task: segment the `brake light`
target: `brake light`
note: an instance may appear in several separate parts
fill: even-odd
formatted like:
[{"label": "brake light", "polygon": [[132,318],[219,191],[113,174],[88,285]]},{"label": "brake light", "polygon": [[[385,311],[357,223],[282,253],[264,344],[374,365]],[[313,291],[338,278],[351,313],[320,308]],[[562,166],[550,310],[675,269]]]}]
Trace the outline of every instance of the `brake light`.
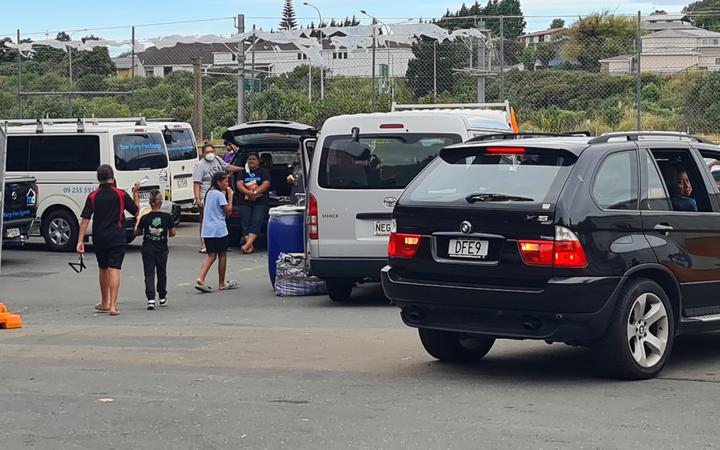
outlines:
[{"label": "brake light", "polygon": [[319,239],[318,216],[318,204],[316,199],[313,194],[309,194],[307,222],[308,228],[308,233],[309,239],[315,240]]},{"label": "brake light", "polygon": [[526,149],[519,147],[490,147],[485,149],[485,153],[492,154],[522,154],[526,153]]},{"label": "brake light", "polygon": [[518,245],[523,262],[528,265],[539,266],[548,266],[566,268],[583,268],[587,266],[587,258],[581,243],[575,234],[567,228],[556,226],[555,241],[519,240]]},{"label": "brake light", "polygon": [[381,129],[400,129],[404,128],[404,124],[395,124],[392,123],[388,124],[382,124],[378,127]]},{"label": "brake light", "polygon": [[407,234],[394,232],[390,234],[388,249],[388,256],[395,258],[413,258],[419,246],[422,236],[417,234]]}]

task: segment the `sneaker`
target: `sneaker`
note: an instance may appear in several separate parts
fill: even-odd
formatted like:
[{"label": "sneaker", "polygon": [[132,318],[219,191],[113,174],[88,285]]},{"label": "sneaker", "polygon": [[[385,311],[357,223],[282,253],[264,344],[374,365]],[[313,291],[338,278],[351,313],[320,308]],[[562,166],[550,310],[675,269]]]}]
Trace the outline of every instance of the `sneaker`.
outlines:
[{"label": "sneaker", "polygon": [[155,308],[155,299],[149,299],[147,302],[147,310],[154,310]]},{"label": "sneaker", "polygon": [[167,298],[162,298],[160,299],[159,300],[159,306],[164,307],[166,307],[168,302]]}]

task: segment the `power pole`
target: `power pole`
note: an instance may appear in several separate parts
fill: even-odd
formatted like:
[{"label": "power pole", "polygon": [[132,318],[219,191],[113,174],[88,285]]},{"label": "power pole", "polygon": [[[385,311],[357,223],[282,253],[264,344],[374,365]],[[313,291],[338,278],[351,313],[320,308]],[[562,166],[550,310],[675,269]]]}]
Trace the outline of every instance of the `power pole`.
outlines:
[{"label": "power pole", "polygon": [[375,31],[377,20],[373,17],[372,24],[372,60],[371,93],[371,112],[375,112],[376,106],[376,45],[376,36]]},{"label": "power pole", "polygon": [[202,58],[192,58],[193,68],[193,88],[194,100],[192,120],[192,126],[195,133],[196,141],[198,142],[202,142],[204,133],[203,132],[203,99],[202,76]]},{"label": "power pole", "polygon": [[505,84],[504,67],[505,63],[504,46],[504,17],[501,16],[500,19],[500,67],[500,101],[503,102],[506,100],[505,95]]},{"label": "power pole", "polygon": [[16,44],[18,45],[17,54],[18,81],[18,91],[17,93],[18,97],[17,102],[18,100],[18,118],[22,118],[23,114],[22,113],[22,58],[20,48],[20,29],[17,29],[17,37]]},{"label": "power pole", "polygon": [[436,101],[437,97],[437,41],[436,39],[433,43],[433,90],[434,98]]},{"label": "power pole", "polygon": [[[238,54],[237,58],[238,66],[238,77],[237,88],[238,92],[237,103],[237,123],[240,124],[245,122],[245,112],[244,80],[245,76],[244,72],[245,52],[245,40],[241,37],[237,47]],[[237,19],[237,30],[239,35],[242,35],[245,31],[244,14],[238,14]]]},{"label": "power pole", "polygon": [[[134,115],[134,94],[136,71],[136,56],[135,49],[136,41],[135,30],[135,26],[133,26],[131,32],[132,36],[131,45],[131,86],[130,107],[131,115],[135,116]],[[69,49],[69,53],[72,54],[72,49],[73,48]]]},{"label": "power pole", "polygon": [[639,132],[641,129],[641,103],[642,97],[641,92],[642,88],[641,69],[641,55],[642,51],[641,28],[641,19],[642,21],[641,11],[638,11],[637,18],[637,30],[636,34],[637,48],[637,52],[636,56],[637,60],[636,96],[637,110],[636,127]]}]

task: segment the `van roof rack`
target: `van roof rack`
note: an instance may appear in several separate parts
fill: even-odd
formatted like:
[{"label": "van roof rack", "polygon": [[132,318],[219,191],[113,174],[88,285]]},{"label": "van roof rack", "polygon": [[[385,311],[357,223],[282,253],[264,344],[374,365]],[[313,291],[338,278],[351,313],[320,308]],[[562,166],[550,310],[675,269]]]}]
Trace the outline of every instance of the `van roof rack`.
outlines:
[{"label": "van roof rack", "polygon": [[120,122],[134,123],[136,125],[146,125],[146,119],[142,117],[114,118],[100,118],[90,117],[88,118],[50,118],[28,119],[18,119],[6,120],[2,122],[8,126],[20,126],[41,124],[50,126],[62,124],[75,124],[82,122],[93,124]]},{"label": "van roof rack", "polygon": [[489,109],[504,110],[509,115],[511,111],[510,103],[506,100],[505,102],[493,103],[462,103],[440,104],[399,104],[395,102],[392,103],[391,112],[406,111],[418,111],[422,110],[431,111],[454,110],[476,110]]},{"label": "van roof rack", "polygon": [[570,131],[572,132],[559,133],[537,132],[521,132],[516,134],[511,132],[490,134],[478,136],[470,139],[465,142],[480,142],[490,140],[522,139],[541,137],[590,137],[593,135],[588,131]]},{"label": "van roof rack", "polygon": [[588,141],[589,144],[607,143],[611,139],[620,138],[624,138],[628,141],[637,141],[644,137],[667,138],[677,138],[681,140],[685,139],[694,141],[699,143],[714,144],[714,143],[706,139],[685,133],[679,132],[653,131],[634,131],[630,132],[615,132],[605,133],[599,136],[593,138]]}]

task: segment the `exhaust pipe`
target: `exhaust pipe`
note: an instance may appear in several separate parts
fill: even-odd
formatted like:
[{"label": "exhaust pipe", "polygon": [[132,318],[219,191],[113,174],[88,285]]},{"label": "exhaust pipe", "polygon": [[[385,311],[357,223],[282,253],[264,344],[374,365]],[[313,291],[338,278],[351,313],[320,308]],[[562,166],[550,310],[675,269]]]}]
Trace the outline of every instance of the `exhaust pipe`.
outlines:
[{"label": "exhaust pipe", "polygon": [[418,307],[413,306],[402,309],[402,315],[403,319],[409,323],[418,324],[422,324],[427,320],[427,316],[425,311]]},{"label": "exhaust pipe", "polygon": [[522,321],[522,327],[529,331],[535,331],[539,330],[542,326],[542,322],[538,319],[532,316],[523,316]]}]

